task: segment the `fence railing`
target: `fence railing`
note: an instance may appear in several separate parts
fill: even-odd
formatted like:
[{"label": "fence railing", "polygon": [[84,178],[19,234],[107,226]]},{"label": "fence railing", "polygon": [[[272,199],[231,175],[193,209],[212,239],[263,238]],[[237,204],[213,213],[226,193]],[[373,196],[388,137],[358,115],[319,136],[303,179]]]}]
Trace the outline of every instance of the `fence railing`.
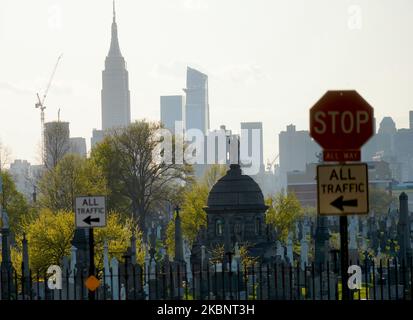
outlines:
[{"label": "fence railing", "polygon": [[[335,262],[317,265],[313,263],[307,265],[279,263],[275,264],[255,264],[247,266],[240,264],[211,264],[207,266],[179,264],[174,263],[162,264],[153,264],[146,265],[121,265],[117,268],[98,272],[96,276],[101,282],[95,291],[95,300],[137,300],[141,299],[154,300],[283,300],[342,300],[342,286],[339,267]],[[86,270],[74,272],[63,270],[61,277],[61,289],[50,290],[47,282],[57,277],[42,273],[22,270],[19,274],[13,267],[7,270],[3,268],[0,275],[1,300],[81,300],[88,299],[88,290],[85,284],[89,276]],[[387,259],[376,262],[367,260],[360,264],[361,272],[360,286],[356,289],[351,290],[350,299],[361,300],[413,300],[413,260],[401,261],[394,259]]]}]

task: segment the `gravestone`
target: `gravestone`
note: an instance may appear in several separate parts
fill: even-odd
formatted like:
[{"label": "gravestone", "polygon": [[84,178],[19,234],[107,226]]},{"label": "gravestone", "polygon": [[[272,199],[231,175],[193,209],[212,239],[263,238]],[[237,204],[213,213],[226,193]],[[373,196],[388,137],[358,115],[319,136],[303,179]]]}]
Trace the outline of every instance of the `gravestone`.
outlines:
[{"label": "gravestone", "polygon": [[328,255],[330,251],[329,248],[329,232],[327,224],[327,217],[317,217],[317,225],[315,235],[315,262],[317,269],[320,265],[324,265],[328,259]]},{"label": "gravestone", "polygon": [[113,283],[111,287],[112,295],[112,299],[114,300],[118,300],[120,299],[119,292],[119,275],[119,264],[118,260],[114,257],[111,259],[110,266],[112,271],[112,275]]},{"label": "gravestone", "polygon": [[412,252],[410,236],[410,220],[408,208],[408,197],[406,193],[402,192],[399,197],[400,208],[399,213],[399,222],[397,227],[398,233],[398,240],[400,248],[399,251],[399,259],[405,262],[409,261],[412,256]]},{"label": "gravestone", "polygon": [[308,229],[307,225],[305,224],[304,223],[302,230],[302,237],[300,241],[300,266],[301,270],[305,270],[305,266],[308,265],[308,253],[309,247],[307,239]]},{"label": "gravestone", "polygon": [[108,245],[106,239],[104,242],[103,259],[104,274],[103,283],[105,288],[106,291],[106,287],[109,292],[112,292],[112,285],[110,279],[111,279],[110,274],[110,267],[108,249]]},{"label": "gravestone", "polygon": [[136,239],[135,232],[133,232],[131,238],[131,255],[130,260],[131,258],[131,263],[132,265],[136,265]]},{"label": "gravestone", "polygon": [[289,233],[287,241],[287,254],[288,264],[289,262],[292,266],[294,261],[293,252],[293,242],[292,235],[293,234]]},{"label": "gravestone", "polygon": [[1,270],[1,295],[2,299],[7,299],[15,292],[12,265],[10,253],[9,238],[10,234],[9,225],[9,219],[6,211],[3,210],[2,215],[2,227],[1,231],[2,235],[2,259],[0,268]]},{"label": "gravestone", "polygon": [[24,286],[22,289],[23,293],[30,297],[30,282],[31,284],[30,277],[29,254],[28,249],[28,242],[25,234],[23,234],[22,247],[22,254],[23,258],[22,267],[23,268],[22,273],[24,280],[22,282]]},{"label": "gravestone", "polygon": [[349,242],[348,246],[349,252],[349,261],[353,264],[357,263],[358,259],[357,235],[358,226],[357,225],[357,217],[353,216],[349,216]]},{"label": "gravestone", "polygon": [[74,283],[74,276],[76,273],[76,268],[77,260],[76,262],[77,252],[77,248],[74,246],[72,246],[71,249],[71,254],[69,272],[69,283],[72,284]]},{"label": "gravestone", "polygon": [[284,261],[285,260],[284,257],[284,248],[281,243],[281,242],[277,240],[276,243],[276,256],[278,256],[280,261]]}]

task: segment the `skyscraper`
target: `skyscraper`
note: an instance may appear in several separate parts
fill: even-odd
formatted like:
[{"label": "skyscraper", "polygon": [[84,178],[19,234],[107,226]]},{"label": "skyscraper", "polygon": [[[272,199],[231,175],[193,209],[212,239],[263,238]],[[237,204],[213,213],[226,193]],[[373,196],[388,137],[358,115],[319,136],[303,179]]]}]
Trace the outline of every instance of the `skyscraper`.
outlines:
[{"label": "skyscraper", "polygon": [[82,137],[71,137],[70,140],[70,153],[73,153],[81,156],[82,157],[86,157],[87,155],[86,140]]},{"label": "skyscraper", "polygon": [[187,88],[183,89],[186,94],[186,130],[197,128],[195,129],[199,129],[206,135],[210,127],[209,114],[208,87],[208,76],[193,68],[187,67]]},{"label": "skyscraper", "polygon": [[308,131],[303,130],[297,131],[295,126],[291,124],[287,126],[287,130],[279,133],[279,157],[281,181],[283,186],[286,186],[286,175],[287,173],[295,170],[304,171],[307,164],[318,162],[317,155],[321,150],[317,143],[310,137]]},{"label": "skyscraper", "polygon": [[46,168],[50,169],[55,167],[60,160],[70,151],[70,136],[69,123],[60,121],[54,121],[45,123],[45,164]]},{"label": "skyscraper", "polygon": [[182,121],[185,127],[185,98],[180,95],[174,95],[172,96],[160,96],[160,106],[161,122],[165,127],[167,129],[174,133],[175,129],[175,121]]},{"label": "skyscraper", "polygon": [[113,20],[111,30],[111,38],[110,49],[105,61],[105,69],[102,73],[102,89],[101,93],[102,115],[102,130],[126,126],[130,124],[130,97],[128,73],[126,69],[125,61],[121,53],[119,45],[116,18],[115,6],[113,4]]}]

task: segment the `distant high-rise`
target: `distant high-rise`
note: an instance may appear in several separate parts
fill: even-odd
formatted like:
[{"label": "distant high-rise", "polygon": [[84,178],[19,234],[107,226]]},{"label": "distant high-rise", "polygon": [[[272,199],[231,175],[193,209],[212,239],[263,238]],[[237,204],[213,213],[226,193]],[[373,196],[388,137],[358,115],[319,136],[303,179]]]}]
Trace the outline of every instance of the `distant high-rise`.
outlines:
[{"label": "distant high-rise", "polygon": [[297,170],[302,171],[306,170],[306,165],[311,163],[318,162],[317,154],[321,152],[321,149],[315,141],[309,136],[309,132],[304,130],[296,131],[296,127],[293,125],[289,125],[286,130],[279,133],[279,158],[281,179],[284,186],[286,186],[286,173]]},{"label": "distant high-rise", "polygon": [[93,129],[91,141],[91,148],[92,150],[95,146],[97,144],[103,141],[104,137],[104,131],[102,130]]},{"label": "distant high-rise", "polygon": [[174,133],[175,129],[175,121],[182,121],[185,127],[185,98],[180,95],[173,95],[171,96],[160,96],[160,106],[161,122],[165,127],[167,129]]},{"label": "distant high-rise", "polygon": [[187,130],[196,128],[201,130],[206,135],[210,127],[209,114],[208,87],[208,76],[195,69],[188,67],[187,70],[187,86],[184,90],[186,94],[186,128]]},{"label": "distant high-rise", "polygon": [[409,127],[412,131],[413,129],[413,110],[411,111],[409,111]]},{"label": "distant high-rise", "polygon": [[10,169],[9,171],[12,177],[15,184],[17,190],[21,193],[26,196],[27,199],[31,199],[31,197],[33,190],[32,180],[31,165],[27,160],[16,159],[13,163],[10,164]]},{"label": "distant high-rise", "polygon": [[395,153],[395,141],[394,141],[397,131],[395,123],[391,117],[384,117],[380,124],[380,126],[376,138],[378,151],[383,153],[383,156],[388,159],[390,157],[394,157]]},{"label": "distant high-rise", "polygon": [[45,123],[45,164],[46,168],[50,169],[55,167],[60,160],[70,151],[70,136],[69,123],[60,121],[54,121],[52,122]]},{"label": "distant high-rise", "polygon": [[389,134],[391,135],[396,133],[397,131],[396,125],[394,121],[391,117],[384,117],[381,122],[380,125],[378,132],[378,134]]},{"label": "distant high-rise", "polygon": [[79,155],[82,157],[86,157],[87,155],[86,142],[85,138],[79,137],[72,137],[74,138],[70,138],[70,153],[78,154]]},{"label": "distant high-rise", "polygon": [[115,8],[113,6],[113,20],[111,30],[111,40],[110,49],[105,61],[105,69],[102,73],[102,89],[101,93],[102,115],[102,129],[105,130],[118,127],[123,127],[129,125],[131,121],[130,110],[130,97],[128,73],[125,62],[120,50],[118,37]]}]

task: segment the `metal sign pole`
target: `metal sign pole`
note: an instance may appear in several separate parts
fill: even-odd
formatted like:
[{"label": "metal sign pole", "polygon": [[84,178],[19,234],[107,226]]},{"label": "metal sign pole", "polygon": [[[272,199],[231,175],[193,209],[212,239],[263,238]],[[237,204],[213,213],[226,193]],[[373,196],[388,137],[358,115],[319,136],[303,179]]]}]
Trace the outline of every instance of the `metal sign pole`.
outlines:
[{"label": "metal sign pole", "polygon": [[[95,272],[94,253],[94,230],[93,228],[89,228],[89,258],[90,262],[89,267],[89,277],[92,276],[94,276]],[[95,300],[95,292],[90,290],[88,292],[88,296],[89,300]]]},{"label": "metal sign pole", "polygon": [[340,254],[341,258],[341,267],[342,289],[342,300],[349,300],[349,289],[347,284],[348,280],[348,274],[347,272],[349,263],[348,250],[348,221],[347,216],[343,215],[340,218],[340,244],[341,250]]}]

